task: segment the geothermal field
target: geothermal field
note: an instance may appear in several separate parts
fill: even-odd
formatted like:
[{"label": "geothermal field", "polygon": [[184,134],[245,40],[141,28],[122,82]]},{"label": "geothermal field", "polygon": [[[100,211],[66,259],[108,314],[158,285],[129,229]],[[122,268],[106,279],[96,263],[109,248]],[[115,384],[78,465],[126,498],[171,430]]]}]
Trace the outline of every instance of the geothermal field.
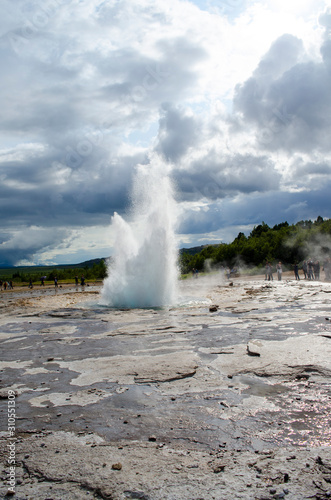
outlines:
[{"label": "geothermal field", "polygon": [[[221,273],[180,281],[176,304],[171,306],[137,308],[104,306],[104,290],[97,286],[81,287],[18,289],[1,292],[1,374],[1,498],[7,494],[19,499],[80,499],[84,498],[161,500],[260,499],[325,499],[331,496],[331,383],[331,282],[295,280],[292,274],[284,273],[282,281],[265,281],[263,276],[251,278],[242,276],[229,281]],[[14,407],[16,417],[12,420],[9,410]]]},{"label": "geothermal field", "polygon": [[179,281],[176,268],[175,213],[172,187],[162,164],[138,167],[132,194],[132,210],[128,222],[115,213],[112,220],[115,253],[103,286],[76,286],[23,288],[1,292],[1,412],[2,494],[24,499],[78,500],[83,498],[163,500],[296,499],[326,499],[331,497],[331,385],[331,282],[295,280],[292,273],[283,273],[282,281],[265,281],[263,277],[238,276],[231,281],[220,271]]}]

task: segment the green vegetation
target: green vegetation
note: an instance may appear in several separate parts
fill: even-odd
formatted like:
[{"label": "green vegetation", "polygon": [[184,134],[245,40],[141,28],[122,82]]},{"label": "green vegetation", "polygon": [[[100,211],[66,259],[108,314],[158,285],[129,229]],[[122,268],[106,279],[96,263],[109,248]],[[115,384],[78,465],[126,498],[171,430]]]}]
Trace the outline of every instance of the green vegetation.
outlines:
[{"label": "green vegetation", "polygon": [[28,284],[31,278],[33,283],[40,284],[41,277],[46,276],[45,283],[53,283],[54,277],[58,278],[59,283],[75,283],[75,276],[78,276],[79,280],[82,275],[84,275],[86,281],[91,281],[102,280],[106,277],[107,271],[105,259],[96,259],[78,265],[52,266],[31,266],[10,268],[0,269],[0,278],[4,281],[8,281],[12,280],[14,284]]},{"label": "green vegetation", "polygon": [[279,261],[283,263],[284,268],[292,266],[295,262],[300,263],[309,257],[323,261],[330,256],[331,244],[331,219],[324,220],[319,216],[316,221],[301,221],[292,226],[286,222],[280,223],[271,228],[264,222],[254,228],[248,236],[240,232],[231,244],[207,245],[200,251],[194,254],[184,249],[181,252],[179,260],[182,274],[187,274],[194,269],[203,270],[210,270],[222,266],[231,267],[248,267],[255,273],[261,272],[267,260],[273,264]]},{"label": "green vegetation", "polygon": [[[295,262],[300,263],[309,257],[323,261],[331,255],[331,219],[324,220],[320,216],[314,221],[308,220],[299,222],[293,225],[283,222],[271,228],[264,222],[254,228],[248,236],[241,232],[237,236],[232,243],[226,244],[210,245],[181,250],[179,258],[180,267],[183,280],[195,269],[202,271],[211,271],[222,266],[231,268],[235,267],[248,268],[251,274],[264,273],[264,267],[267,260],[273,264],[279,261],[283,262],[283,269],[291,269]],[[53,283],[54,277],[58,278],[59,283],[74,283],[76,275],[79,279],[83,273],[86,281],[102,280],[106,277],[107,271],[105,259],[96,259],[75,265],[55,266],[35,266],[0,269],[0,279],[18,284],[27,284],[31,278],[33,283],[38,284],[42,276],[46,276],[45,282]]]}]

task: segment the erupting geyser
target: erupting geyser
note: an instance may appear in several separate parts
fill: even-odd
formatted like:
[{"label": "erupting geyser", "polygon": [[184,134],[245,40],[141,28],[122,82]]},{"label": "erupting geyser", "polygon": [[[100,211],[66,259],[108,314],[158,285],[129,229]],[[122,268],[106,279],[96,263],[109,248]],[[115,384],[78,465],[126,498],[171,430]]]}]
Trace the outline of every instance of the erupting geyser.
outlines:
[{"label": "erupting geyser", "polygon": [[114,258],[108,269],[108,276],[105,280],[101,295],[101,304],[113,307],[125,307],[132,308],[165,306],[174,304],[176,300],[177,277],[177,251],[174,228],[175,224],[175,204],[172,185],[168,175],[167,168],[157,157],[148,165],[139,165],[135,174],[132,197],[132,212],[129,223],[116,213],[112,218],[112,229],[114,233]]}]

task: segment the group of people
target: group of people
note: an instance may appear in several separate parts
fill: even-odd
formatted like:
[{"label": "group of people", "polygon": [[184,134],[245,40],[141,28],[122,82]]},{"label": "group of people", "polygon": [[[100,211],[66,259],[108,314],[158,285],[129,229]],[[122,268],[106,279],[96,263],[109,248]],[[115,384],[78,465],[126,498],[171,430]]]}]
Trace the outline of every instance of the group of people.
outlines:
[{"label": "group of people", "polygon": [[[80,284],[83,288],[85,285],[85,279],[84,275],[82,275],[80,280]],[[54,283],[56,289],[58,286],[58,278],[56,277],[54,279]],[[79,285],[79,281],[78,276],[75,276],[75,285],[77,286]]]},{"label": "group of people", "polygon": [[[82,287],[85,286],[85,279],[84,275],[82,275],[80,280],[80,284]],[[54,279],[54,283],[56,289],[58,286],[58,278],[56,277]],[[78,276],[75,276],[75,285],[77,286],[79,285],[79,281]]]},{"label": "group of people", "polygon": [[[304,275],[304,279],[311,280],[320,280],[320,274],[321,266],[319,260],[315,260],[309,257],[308,259],[303,261],[302,266],[302,270]],[[300,280],[299,271],[299,267],[297,262],[294,267],[294,271],[296,280]],[[330,279],[329,273],[327,271],[327,260],[323,265],[323,269],[325,273],[325,279],[328,280]]]},{"label": "group of people", "polygon": [[[302,266],[302,270],[304,274],[304,279],[311,280],[319,280],[321,267],[319,260],[315,260],[311,258],[306,259],[308,260],[303,261]],[[329,257],[323,264],[323,268],[325,275],[325,280],[331,280],[331,260]],[[273,280],[273,272],[271,263],[267,261],[265,267],[265,280]],[[277,277],[279,281],[282,279],[282,275],[283,271],[281,262],[277,262],[276,269]],[[299,270],[299,266],[296,261],[293,266],[294,275],[296,280],[300,280]]]},{"label": "group of people", "polygon": [[[268,262],[270,261],[267,261],[265,267],[265,279],[269,281],[272,281],[273,279],[273,272],[271,263]],[[278,262],[276,266],[277,277],[279,281],[282,279],[282,272],[283,274],[282,263],[280,262]]]},{"label": "group of people", "polygon": [[[13,284],[12,280],[8,281],[4,281],[0,278],[0,291],[5,290],[13,289]],[[80,279],[80,284],[83,288],[85,285],[85,278],[83,274]],[[45,286],[45,282],[46,276],[44,276],[40,278],[40,286]],[[54,284],[55,288],[58,288],[58,278],[54,276]],[[31,290],[33,287],[33,281],[30,277],[28,286]],[[79,285],[79,281],[78,276],[75,276],[75,285],[77,286]]]},{"label": "group of people", "polygon": [[304,278],[310,280],[319,280],[320,278],[320,264],[318,260],[314,261],[314,260],[310,258],[307,260],[303,261],[302,268],[302,270],[304,274]]},{"label": "group of people", "polygon": [[10,279],[10,281],[4,281],[0,279],[0,290],[3,291],[1,290],[13,289],[13,283]]}]

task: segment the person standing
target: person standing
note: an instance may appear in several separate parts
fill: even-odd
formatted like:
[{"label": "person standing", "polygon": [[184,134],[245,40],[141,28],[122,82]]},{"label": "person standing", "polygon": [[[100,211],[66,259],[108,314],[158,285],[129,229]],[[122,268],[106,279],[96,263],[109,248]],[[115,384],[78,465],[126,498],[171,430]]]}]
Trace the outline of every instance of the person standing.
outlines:
[{"label": "person standing", "polygon": [[330,281],[331,273],[331,259],[329,258],[325,260],[323,264],[323,268],[325,275],[325,279],[326,281]]},{"label": "person standing", "polygon": [[278,281],[281,281],[282,277],[282,264],[280,261],[276,266]]},{"label": "person standing", "polygon": [[272,267],[270,263],[267,260],[266,267],[266,276],[268,280],[269,281],[273,281]]},{"label": "person standing", "polygon": [[294,266],[294,270],[295,278],[296,280],[300,280],[299,273],[299,268],[297,262],[295,262]]},{"label": "person standing", "polygon": [[313,261],[310,257],[307,263],[308,275],[308,279],[310,280],[314,280],[314,276]]}]

